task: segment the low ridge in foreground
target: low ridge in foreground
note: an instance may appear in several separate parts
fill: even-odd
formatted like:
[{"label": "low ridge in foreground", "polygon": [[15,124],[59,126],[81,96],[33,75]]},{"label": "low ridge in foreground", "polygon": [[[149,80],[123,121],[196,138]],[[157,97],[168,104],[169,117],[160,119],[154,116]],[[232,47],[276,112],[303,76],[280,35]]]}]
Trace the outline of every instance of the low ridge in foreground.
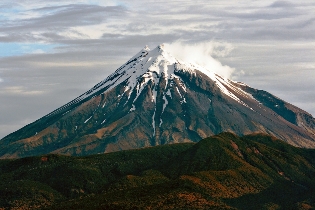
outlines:
[{"label": "low ridge in foreground", "polygon": [[38,120],[7,136],[0,141],[0,158],[14,158],[38,155],[50,153],[73,155],[84,155],[95,154],[160,145],[185,142],[197,142],[206,137],[226,131],[234,132],[239,135],[249,134],[253,132],[260,132],[272,135],[296,146],[302,147],[315,148],[315,119],[308,113],[280,99],[265,91],[252,88],[242,83],[232,81],[212,72],[211,70],[176,59],[162,45],[152,50],[145,48],[118,69],[111,75],[88,91],[67,104]]},{"label": "low ridge in foreground", "polygon": [[84,157],[75,157],[55,155],[51,154],[42,156],[7,160],[0,160],[0,209],[111,209],[115,210],[120,209],[310,209],[315,207],[315,150],[298,148],[292,146],[271,136],[263,134],[248,135],[243,137],[239,137],[231,133],[222,133],[195,143],[186,143],[167,145],[135,150],[131,150]]}]

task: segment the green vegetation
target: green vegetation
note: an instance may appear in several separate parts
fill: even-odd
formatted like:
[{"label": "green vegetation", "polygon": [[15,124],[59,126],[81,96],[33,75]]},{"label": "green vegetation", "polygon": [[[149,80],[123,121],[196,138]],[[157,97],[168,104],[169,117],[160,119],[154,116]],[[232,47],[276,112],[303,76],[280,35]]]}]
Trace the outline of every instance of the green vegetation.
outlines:
[{"label": "green vegetation", "polygon": [[0,209],[129,209],[309,209],[315,206],[315,150],[296,148],[270,136],[262,134],[255,134],[239,137],[230,133],[222,133],[195,143],[177,144],[82,157],[74,157],[51,154],[37,157],[33,157],[11,160],[0,160]]}]

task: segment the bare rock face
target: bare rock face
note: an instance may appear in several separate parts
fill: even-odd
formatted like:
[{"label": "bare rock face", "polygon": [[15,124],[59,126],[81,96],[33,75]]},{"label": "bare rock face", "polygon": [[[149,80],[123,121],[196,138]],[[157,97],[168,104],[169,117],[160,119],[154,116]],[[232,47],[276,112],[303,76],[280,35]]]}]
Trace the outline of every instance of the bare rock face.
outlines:
[{"label": "bare rock face", "polygon": [[238,135],[242,135],[257,132],[269,134],[282,139],[295,146],[313,148],[315,147],[315,119],[308,113],[280,99],[265,91],[252,88],[244,84],[229,80],[199,66],[179,61],[171,55],[161,45],[153,50],[145,48],[127,62],[106,79],[93,87],[93,88],[72,101],[40,119],[7,136],[0,141],[0,158],[13,158],[52,153],[75,155],[86,155],[175,143],[184,142],[196,142],[206,137],[225,131],[233,132]]}]

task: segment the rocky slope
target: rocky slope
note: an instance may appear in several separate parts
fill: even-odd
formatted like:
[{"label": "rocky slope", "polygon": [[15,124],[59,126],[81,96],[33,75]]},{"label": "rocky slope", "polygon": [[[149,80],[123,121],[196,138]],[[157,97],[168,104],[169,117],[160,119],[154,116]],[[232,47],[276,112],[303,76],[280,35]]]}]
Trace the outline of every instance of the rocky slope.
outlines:
[{"label": "rocky slope", "polygon": [[174,143],[187,142],[196,142],[206,137],[225,131],[229,131],[241,135],[257,132],[261,132],[275,136],[293,145],[301,147],[315,147],[315,119],[308,113],[264,91],[252,88],[242,83],[235,82],[220,76],[202,67],[178,60],[168,53],[165,47],[161,45],[151,51],[146,47],[128,61],[111,75],[88,91],[72,101],[40,119],[7,136],[0,141],[0,158],[13,158],[52,153],[75,155],[84,155],[102,153]]}]

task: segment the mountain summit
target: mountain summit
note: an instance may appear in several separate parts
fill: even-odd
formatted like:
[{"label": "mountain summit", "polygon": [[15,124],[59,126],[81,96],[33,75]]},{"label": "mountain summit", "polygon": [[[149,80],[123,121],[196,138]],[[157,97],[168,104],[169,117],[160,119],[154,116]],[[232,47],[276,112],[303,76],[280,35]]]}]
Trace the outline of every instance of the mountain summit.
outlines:
[{"label": "mountain summit", "polygon": [[256,132],[270,134],[284,140],[293,145],[301,147],[315,147],[315,119],[308,113],[280,99],[265,91],[252,88],[242,83],[232,81],[200,66],[178,60],[165,50],[165,46],[161,45],[152,50],[146,47],[104,80],[85,93],[70,102],[38,120],[7,136],[0,141],[0,158],[15,158],[50,153],[56,153],[74,155],[86,155],[181,142],[196,142],[206,137],[225,131],[233,132],[240,135]]}]

